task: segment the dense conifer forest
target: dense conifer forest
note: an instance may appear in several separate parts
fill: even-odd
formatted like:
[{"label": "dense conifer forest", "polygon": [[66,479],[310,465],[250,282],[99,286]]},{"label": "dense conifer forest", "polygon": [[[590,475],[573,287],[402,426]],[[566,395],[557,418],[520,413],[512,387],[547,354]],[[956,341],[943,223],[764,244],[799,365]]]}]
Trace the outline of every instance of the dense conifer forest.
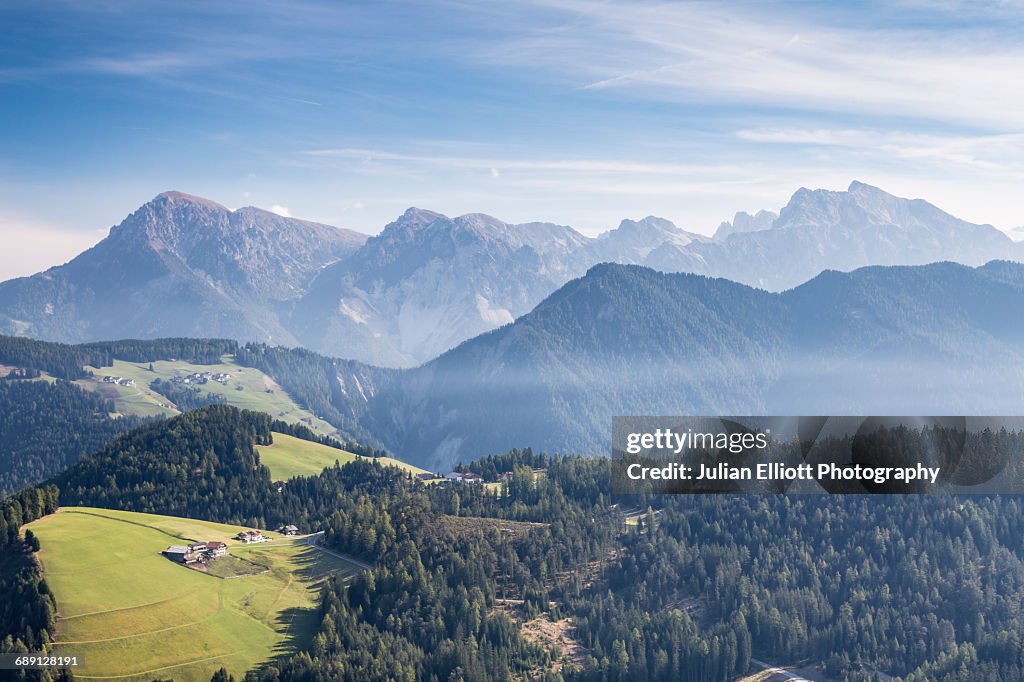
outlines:
[{"label": "dense conifer forest", "polygon": [[0,491],[0,497],[44,480],[67,468],[85,454],[96,452],[118,434],[139,425],[142,420],[132,417],[112,418],[113,404],[62,379],[54,383],[26,380],[0,381]]},{"label": "dense conifer forest", "polygon": [[[269,527],[289,521],[305,531],[324,530],[324,544],[373,566],[347,583],[329,581],[321,596],[318,628],[308,648],[249,673],[252,680],[691,680],[732,680],[757,667],[756,659],[779,665],[817,664],[834,680],[1004,680],[1024,677],[1022,598],[1024,594],[1024,508],[1014,496],[873,496],[695,495],[613,498],[609,489],[610,461],[521,450],[484,458],[463,467],[490,477],[506,474],[496,487],[471,484],[424,485],[401,471],[366,459],[275,485],[254,449],[282,425],[265,415],[215,405],[135,429],[53,479],[54,485],[25,491],[3,503],[3,560],[23,563],[5,584],[4,632],[23,643],[44,641],[52,626],[53,600],[37,570],[23,560],[37,539],[19,539],[17,527],[60,504],[99,506]],[[529,634],[537,622],[559,625],[574,646]]]}]

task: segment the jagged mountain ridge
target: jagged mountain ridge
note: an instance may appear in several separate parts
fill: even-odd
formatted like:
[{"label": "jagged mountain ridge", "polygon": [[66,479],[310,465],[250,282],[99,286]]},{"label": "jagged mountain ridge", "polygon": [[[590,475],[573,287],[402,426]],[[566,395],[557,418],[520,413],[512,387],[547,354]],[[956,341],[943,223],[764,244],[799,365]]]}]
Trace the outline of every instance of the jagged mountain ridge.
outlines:
[{"label": "jagged mountain ridge", "polygon": [[[723,223],[713,239],[682,230],[666,220],[652,216],[639,221],[624,220],[617,228],[592,239],[566,227],[538,224],[512,225],[478,214],[451,219],[436,213],[412,209],[352,257],[327,269],[297,308],[293,324],[300,341],[323,352],[391,366],[409,366],[423,362],[467,338],[510,322],[529,310],[557,287],[599,262],[645,265],[664,272],[688,272],[722,277],[775,292],[793,287],[827,269],[846,271],[869,265],[912,265],[949,260],[975,266],[996,259],[1021,259],[1024,249],[992,226],[972,224],[954,217],[924,201],[899,198],[856,181],[845,192],[799,189],[781,212],[738,213],[732,223]],[[470,232],[466,223],[487,229]]]},{"label": "jagged mountain ridge", "polygon": [[828,269],[847,271],[870,265],[916,265],[949,260],[974,266],[998,259],[1021,260],[1024,250],[1004,233],[990,225],[977,225],[959,219],[920,199],[903,199],[866,184],[854,181],[846,192],[800,188],[769,227],[729,233],[726,238],[707,243],[698,243],[684,249],[665,247],[654,252],[643,264],[667,272],[688,272],[723,277],[777,292],[793,287]]},{"label": "jagged mountain ridge", "polygon": [[590,240],[571,228],[545,223],[507,224],[489,216],[473,214],[452,218],[419,209],[410,209],[349,258],[325,269],[296,308],[291,323],[300,342],[326,353],[389,366],[407,366],[420,363],[473,336],[513,321],[561,284],[584,271],[592,263],[586,248]]},{"label": "jagged mountain ridge", "polygon": [[355,251],[367,238],[363,234],[285,217],[251,207],[232,211],[215,202],[177,192],[166,192],[145,204],[112,229],[106,238],[68,263],[35,275],[0,283],[0,331],[65,342],[134,337],[185,336],[224,337],[294,343],[295,339],[278,318],[290,302],[302,294],[314,276],[325,266]]},{"label": "jagged mountain ridge", "polygon": [[902,199],[856,181],[845,192],[800,189],[780,212],[739,213],[711,238],[685,231],[658,217],[622,221],[618,228],[590,238],[568,227],[545,223],[509,224],[481,213],[452,217],[413,207],[373,238],[248,208],[231,211],[209,200],[167,192],[129,216],[107,239],[66,265],[0,285],[0,332],[64,341],[179,335],[219,336],[305,346],[322,353],[390,367],[408,367],[423,363],[465,340],[508,323],[526,313],[556,289],[601,261],[643,265],[666,272],[687,272],[718,276],[776,292],[793,287],[827,269],[847,271],[868,265],[920,264],[948,260],[976,266],[994,259],[1021,260],[1024,247],[993,227],[964,222],[921,200]]},{"label": "jagged mountain ridge", "polygon": [[732,221],[726,221],[721,223],[714,234],[714,240],[723,240],[733,234],[751,232],[770,229],[779,216],[776,212],[760,210],[753,214],[741,211],[736,213]]}]

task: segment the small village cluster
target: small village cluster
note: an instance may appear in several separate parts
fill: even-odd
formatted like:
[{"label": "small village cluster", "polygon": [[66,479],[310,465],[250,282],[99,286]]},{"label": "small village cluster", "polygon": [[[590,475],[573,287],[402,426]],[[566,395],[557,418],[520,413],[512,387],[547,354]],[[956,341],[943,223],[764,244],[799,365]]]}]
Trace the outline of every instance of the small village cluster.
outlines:
[{"label": "small village cluster", "polygon": [[[483,476],[472,472],[466,472],[452,471],[445,476],[446,481],[471,484],[482,484],[486,482]],[[507,483],[511,481],[513,476],[513,472],[509,471],[499,474],[496,482],[500,483],[503,482]]]},{"label": "small village cluster", "polygon": [[118,376],[113,376],[109,375],[104,377],[103,382],[105,383],[118,385],[123,386],[134,386],[135,383],[134,379],[126,378]]},{"label": "small village cluster", "polygon": [[[198,542],[186,545],[171,545],[162,554],[176,563],[186,564],[203,563],[228,554],[226,543],[218,541],[210,541],[208,542]],[[266,536],[259,529],[241,530],[234,538],[246,544],[251,544],[267,542],[273,539]],[[279,533],[286,536],[293,536],[298,535],[298,528],[294,525],[285,525],[278,529]]]},{"label": "small village cluster", "polygon": [[195,384],[205,384],[212,380],[219,383],[226,383],[233,376],[229,373],[217,372],[219,373],[204,372],[199,373],[194,373],[184,376],[175,376],[171,378],[171,383],[188,385]]},{"label": "small village cluster", "polygon": [[467,483],[480,484],[484,483],[484,478],[478,474],[470,472],[464,472],[452,471],[444,477],[449,481],[461,483]]},{"label": "small village cluster", "polygon": [[207,561],[227,554],[227,543],[216,541],[191,543],[188,545],[173,545],[167,548],[163,553],[166,557],[175,562],[184,564],[203,563]]}]

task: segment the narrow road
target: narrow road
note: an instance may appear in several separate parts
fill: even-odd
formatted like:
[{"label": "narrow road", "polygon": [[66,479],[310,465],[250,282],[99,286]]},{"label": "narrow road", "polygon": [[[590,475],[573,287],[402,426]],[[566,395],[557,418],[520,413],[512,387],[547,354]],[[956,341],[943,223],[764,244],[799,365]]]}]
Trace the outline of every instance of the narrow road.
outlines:
[{"label": "narrow road", "polygon": [[365,570],[373,570],[373,566],[350,556],[338,553],[324,547],[316,540],[322,536],[325,532],[322,531],[312,534],[306,537],[307,544],[325,553],[358,566]]},{"label": "narrow road", "polygon": [[761,667],[766,671],[774,675],[780,675],[785,680],[793,682],[814,682],[803,677],[779,667],[751,657],[751,663]]}]

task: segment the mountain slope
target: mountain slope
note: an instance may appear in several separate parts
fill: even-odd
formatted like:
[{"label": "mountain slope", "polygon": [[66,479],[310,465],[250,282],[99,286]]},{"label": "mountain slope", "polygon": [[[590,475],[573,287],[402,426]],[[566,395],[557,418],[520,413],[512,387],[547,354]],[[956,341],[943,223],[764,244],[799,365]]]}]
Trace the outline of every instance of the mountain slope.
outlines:
[{"label": "mountain slope", "polygon": [[470,337],[502,325],[529,311],[538,301],[567,280],[584,272],[590,261],[584,250],[589,240],[570,228],[544,223],[509,225],[489,216],[473,214],[453,218],[418,209],[410,209],[349,258],[325,269],[295,310],[291,328],[303,344],[324,353],[387,366],[407,366],[424,361]]},{"label": "mountain slope", "polygon": [[175,192],[166,192],[140,208],[109,232],[104,240],[66,264],[32,276],[0,283],[0,332],[68,342],[129,337],[192,336],[288,341],[294,340],[276,318],[289,302],[302,294],[315,274],[324,266],[353,252],[366,239],[362,234],[284,217],[252,207],[231,211],[215,202]]},{"label": "mountain slope", "polygon": [[394,451],[430,469],[516,446],[598,453],[607,451],[611,417],[618,414],[758,414],[1013,413],[1024,390],[1024,285],[1024,266],[1003,262],[972,269],[949,262],[917,267],[871,267],[849,273],[827,272],[795,289],[777,295],[724,280],[684,274],[669,275],[634,266],[600,265],[565,286],[515,323],[465,343],[420,368],[402,373],[370,403],[368,427]]},{"label": "mountain slope", "polygon": [[66,381],[55,382],[0,379],[0,498],[40,482],[64,470],[84,455],[97,451],[119,434],[140,424],[141,420],[130,417],[116,418],[110,415],[114,408],[108,401],[84,391]]}]

